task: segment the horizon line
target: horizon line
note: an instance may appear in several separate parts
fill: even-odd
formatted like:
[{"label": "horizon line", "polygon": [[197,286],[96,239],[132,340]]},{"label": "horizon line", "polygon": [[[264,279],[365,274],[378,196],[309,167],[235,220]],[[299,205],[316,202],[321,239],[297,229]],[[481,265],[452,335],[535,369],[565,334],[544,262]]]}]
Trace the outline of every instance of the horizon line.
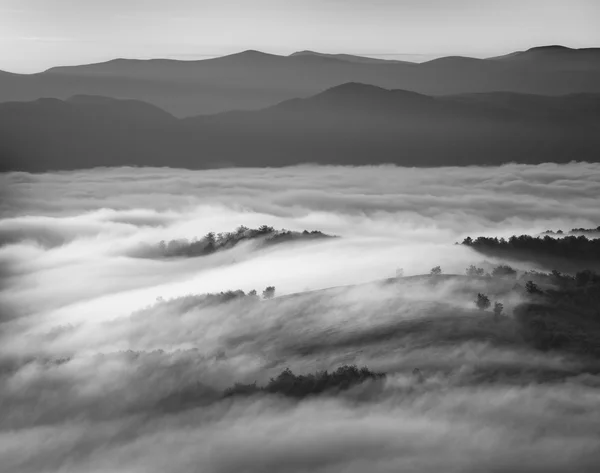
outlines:
[{"label": "horizon line", "polygon": [[[255,52],[270,56],[283,57],[289,57],[302,52],[333,56],[353,56],[368,59],[378,59],[382,56],[389,57],[430,57],[423,61],[402,61],[417,64],[421,64],[438,59],[448,57],[459,57],[485,60],[535,49],[550,48],[559,48],[571,50],[587,50],[600,49],[600,46],[576,47],[565,46],[560,44],[544,44],[523,49],[511,50],[507,53],[489,56],[442,53],[406,53],[400,52],[360,53],[338,52],[327,52],[310,49],[301,49],[288,53],[275,53],[253,48],[239,50],[229,53],[184,53],[180,54],[176,53],[160,56],[120,56],[88,62],[58,65],[32,72],[15,72],[5,69],[0,69],[1,72],[19,75],[33,75],[43,73],[55,68],[72,67],[79,67],[106,63],[119,60],[143,61],[164,60],[187,62],[197,62],[228,57],[251,52]],[[185,59],[181,57],[194,57],[203,59]],[[386,58],[381,61],[388,61]]]}]

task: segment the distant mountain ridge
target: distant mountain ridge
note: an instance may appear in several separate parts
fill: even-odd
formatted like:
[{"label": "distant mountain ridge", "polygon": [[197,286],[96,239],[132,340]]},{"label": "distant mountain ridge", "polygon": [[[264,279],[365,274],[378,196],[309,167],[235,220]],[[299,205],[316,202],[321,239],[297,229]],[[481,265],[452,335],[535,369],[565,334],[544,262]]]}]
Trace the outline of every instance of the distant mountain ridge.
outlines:
[{"label": "distant mountain ridge", "polygon": [[16,170],[39,171],[107,166],[165,166],[196,169],[230,166],[281,166],[305,163],[360,165],[390,163],[407,166],[495,165],[510,162],[534,163],[600,160],[600,94],[577,94],[557,97],[507,93],[471,94],[437,97],[401,90],[391,90],[359,83],[347,83],[326,90],[308,98],[289,100],[258,111],[240,111],[178,119],[155,106],[137,101],[78,95],[66,101],[51,99],[0,104],[0,171]]},{"label": "distant mountain ridge", "polygon": [[514,52],[507,55],[495,57],[490,59],[498,61],[528,63],[536,67],[542,67],[568,71],[579,70],[584,70],[596,71],[600,70],[600,48],[583,48],[575,49],[557,45],[551,45],[531,48],[527,50]]},{"label": "distant mountain ridge", "polygon": [[417,63],[390,59],[383,59],[347,54],[338,54],[324,53],[308,50],[300,51],[290,54],[290,56],[313,56],[337,59],[352,62],[367,64],[402,64],[417,65]]},{"label": "distant mountain ridge", "polygon": [[445,57],[422,63],[369,58],[344,54],[332,54],[304,51],[285,56],[250,50],[222,57],[192,61],[165,59],[118,59],[96,64],[52,68],[41,73],[28,75],[0,73],[0,102],[32,100],[44,97],[65,99],[74,95],[97,95],[141,100],[157,106],[178,117],[183,117],[237,110],[258,110],[292,98],[306,98],[326,89],[352,81],[392,89],[401,89],[434,96],[501,91],[532,94],[557,95],[576,93],[600,93],[600,48],[574,49],[553,46],[532,49],[490,59],[478,59],[463,57]]}]

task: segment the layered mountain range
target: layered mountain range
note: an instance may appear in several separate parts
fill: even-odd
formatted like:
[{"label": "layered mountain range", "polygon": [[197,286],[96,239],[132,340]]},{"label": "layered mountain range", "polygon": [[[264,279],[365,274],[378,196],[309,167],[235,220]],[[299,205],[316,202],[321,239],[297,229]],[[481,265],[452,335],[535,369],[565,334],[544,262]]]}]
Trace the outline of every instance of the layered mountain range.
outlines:
[{"label": "layered mountain range", "polygon": [[558,47],[537,48],[487,60],[451,57],[420,64],[305,51],[287,57],[250,52],[203,61],[119,60],[86,66],[57,68],[35,75],[0,74],[0,100],[13,99],[0,104],[0,170],[40,171],[103,166],[169,166],[195,169],[229,166],[278,166],[303,163],[338,164],[371,164],[392,163],[407,166],[423,166],[584,161],[597,161],[600,155],[600,49],[573,49]]},{"label": "layered mountain range", "polygon": [[265,108],[287,99],[307,97],[343,83],[358,82],[390,89],[404,89],[428,95],[438,95],[502,91],[532,94],[555,95],[585,92],[600,92],[600,48],[572,49],[559,46],[545,46],[487,59],[477,59],[465,57],[446,57],[423,63],[392,61],[354,56],[305,51],[286,56],[249,51],[217,58],[194,61],[160,59],[146,60],[118,59],[96,64],[53,68],[41,73],[28,75],[0,73],[0,102],[31,100],[43,97],[65,99],[75,95],[97,95],[146,101],[180,117],[229,111]]}]

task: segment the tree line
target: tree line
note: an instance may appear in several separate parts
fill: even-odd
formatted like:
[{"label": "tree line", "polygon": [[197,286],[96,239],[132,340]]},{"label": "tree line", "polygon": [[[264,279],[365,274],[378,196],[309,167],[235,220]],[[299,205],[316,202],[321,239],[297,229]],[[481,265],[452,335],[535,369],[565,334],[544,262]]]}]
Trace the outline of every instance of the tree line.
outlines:
[{"label": "tree line", "polygon": [[[568,230],[568,234],[587,233],[600,233],[600,226],[599,226],[595,228],[584,228],[582,227],[578,228],[574,228],[569,231]],[[550,230],[543,232],[543,234],[549,234],[549,235],[553,234],[562,235],[566,233],[562,230],[560,229],[556,231]]]},{"label": "tree line", "polygon": [[582,235],[578,236],[567,236],[560,238],[553,238],[548,235],[541,237],[533,237],[529,235],[521,235],[519,236],[511,236],[509,239],[493,237],[479,237],[475,238],[467,237],[462,241],[462,245],[468,246],[474,249],[482,252],[513,251],[519,251],[542,254],[558,257],[591,260],[600,260],[600,239],[588,238]]},{"label": "tree line", "polygon": [[345,365],[332,372],[320,371],[313,374],[301,375],[296,375],[288,368],[272,379],[263,387],[258,386],[254,383],[248,384],[237,383],[224,392],[225,397],[256,394],[260,393],[271,394],[276,394],[299,399],[315,395],[345,390],[369,380],[377,380],[385,378],[387,374],[372,371],[366,367],[359,368],[355,365]]},{"label": "tree line", "polygon": [[263,225],[255,229],[239,226],[234,232],[224,232],[220,233],[210,232],[199,238],[195,237],[191,240],[185,239],[178,239],[167,241],[161,241],[147,252],[152,256],[168,258],[175,257],[193,257],[209,255],[218,251],[229,249],[244,241],[259,241],[266,246],[285,242],[332,238],[336,237],[316,230],[310,231],[305,230],[301,232],[282,229],[277,231],[273,226]]}]

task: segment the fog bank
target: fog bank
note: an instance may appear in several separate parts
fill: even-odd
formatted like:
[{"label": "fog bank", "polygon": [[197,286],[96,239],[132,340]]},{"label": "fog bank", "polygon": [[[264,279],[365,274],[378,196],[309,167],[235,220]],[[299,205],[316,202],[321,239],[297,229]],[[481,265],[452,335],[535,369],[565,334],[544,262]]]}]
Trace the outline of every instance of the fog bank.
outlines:
[{"label": "fog bank", "polygon": [[[597,227],[600,186],[600,164],[555,165],[417,169],[388,166],[354,168],[307,166],[277,169],[230,169],[203,171],[116,168],[42,174],[15,173],[0,175],[0,463],[4,472],[79,471],[161,472],[308,471],[330,472],[389,471],[595,471],[600,461],[598,436],[600,367],[585,358],[535,351],[522,344],[509,316],[521,299],[503,287],[479,280],[447,279],[434,284],[419,278],[384,284],[401,267],[405,276],[422,275],[439,264],[445,274],[463,274],[466,267],[486,259],[467,247],[453,244],[468,235],[536,234],[549,229]],[[274,396],[222,399],[222,391],[237,382],[263,384],[288,366],[297,374],[333,369],[344,364],[364,365],[389,374],[383,383],[359,385],[336,396],[315,397],[300,401]],[[146,259],[135,257],[143,245],[234,230],[241,225],[256,228],[263,224],[296,231],[319,230],[339,239],[286,243],[261,249],[251,243],[196,258]],[[248,297],[214,305],[198,295],[237,289],[261,291],[269,285],[276,286],[276,299],[264,301]],[[491,325],[473,305],[473,295],[483,291],[504,303],[508,321]],[[161,401],[191,387],[198,393],[198,404],[184,410],[164,411]],[[417,383],[411,374],[416,367],[425,374],[425,382]],[[531,269],[533,265],[523,260],[516,268]]]}]

